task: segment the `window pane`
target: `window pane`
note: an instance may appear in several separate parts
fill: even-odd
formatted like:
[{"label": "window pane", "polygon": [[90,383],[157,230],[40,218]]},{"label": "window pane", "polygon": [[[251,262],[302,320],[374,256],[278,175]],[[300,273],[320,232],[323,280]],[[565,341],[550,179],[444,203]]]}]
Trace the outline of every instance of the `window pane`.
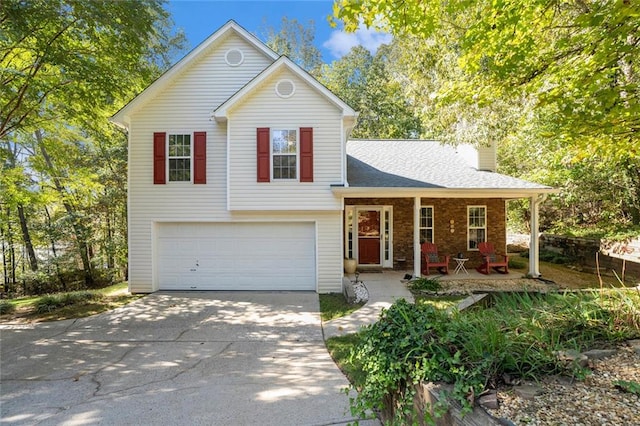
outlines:
[{"label": "window pane", "polygon": [[190,159],[169,159],[169,181],[190,181]]}]

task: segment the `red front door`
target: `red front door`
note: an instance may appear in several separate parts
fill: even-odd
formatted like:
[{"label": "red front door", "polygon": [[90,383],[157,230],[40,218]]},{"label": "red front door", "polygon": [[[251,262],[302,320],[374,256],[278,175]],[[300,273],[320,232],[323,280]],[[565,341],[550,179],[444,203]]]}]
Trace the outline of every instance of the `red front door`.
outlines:
[{"label": "red front door", "polygon": [[380,265],[380,251],[381,247],[380,243],[381,231],[380,211],[376,210],[363,210],[358,212],[358,263],[364,265]]}]

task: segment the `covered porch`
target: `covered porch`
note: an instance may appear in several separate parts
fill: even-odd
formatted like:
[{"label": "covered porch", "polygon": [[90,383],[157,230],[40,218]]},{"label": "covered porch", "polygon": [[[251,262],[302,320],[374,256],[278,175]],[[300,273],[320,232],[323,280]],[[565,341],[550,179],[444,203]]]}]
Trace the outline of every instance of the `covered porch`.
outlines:
[{"label": "covered porch", "polygon": [[[443,275],[443,279],[454,279],[488,278],[495,279],[512,278],[514,274],[500,274],[494,271],[487,275],[477,273],[476,268],[484,261],[478,249],[478,243],[488,241],[494,245],[497,253],[506,254],[507,239],[506,234],[506,205],[508,200],[519,198],[512,194],[508,197],[499,197],[494,193],[481,196],[463,195],[434,197],[433,193],[409,197],[379,197],[373,198],[355,197],[344,198],[344,258],[356,259],[358,271],[363,272],[391,269],[416,277],[423,275],[423,257],[421,253],[421,244],[427,242],[436,244],[441,261],[448,257],[449,275]],[[538,232],[533,232],[529,243],[530,253],[528,274],[531,278],[540,276],[538,258],[539,247]],[[538,208],[545,196],[537,193],[528,197],[531,209],[531,229],[538,229]],[[462,268],[455,274],[457,263],[455,256],[467,259]],[[428,273],[439,275],[437,270],[431,269]]]}]

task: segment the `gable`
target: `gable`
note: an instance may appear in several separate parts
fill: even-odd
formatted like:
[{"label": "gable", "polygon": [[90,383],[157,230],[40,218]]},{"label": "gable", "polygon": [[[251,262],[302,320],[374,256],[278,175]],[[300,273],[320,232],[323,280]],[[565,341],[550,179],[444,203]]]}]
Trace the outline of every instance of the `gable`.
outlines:
[{"label": "gable", "polygon": [[[128,127],[131,115],[137,112],[160,94],[184,80],[187,73],[203,61],[211,60],[212,56],[221,55],[226,66],[234,69],[229,69],[227,73],[231,74],[245,66],[254,66],[260,61],[260,71],[277,59],[279,56],[254,36],[233,21],[229,21],[174,65],[126,105],[111,117],[110,121],[122,127]],[[241,54],[234,53],[226,54],[230,48],[228,44],[238,44]],[[240,87],[236,87],[231,93],[237,91]],[[259,71],[251,76],[258,75]],[[231,94],[228,94],[221,102]]]}]

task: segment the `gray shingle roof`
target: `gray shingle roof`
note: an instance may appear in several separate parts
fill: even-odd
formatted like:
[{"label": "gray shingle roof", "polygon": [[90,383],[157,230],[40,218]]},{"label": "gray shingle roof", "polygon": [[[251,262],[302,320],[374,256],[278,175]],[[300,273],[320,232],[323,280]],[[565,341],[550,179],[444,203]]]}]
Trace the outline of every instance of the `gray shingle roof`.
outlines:
[{"label": "gray shingle roof", "polygon": [[352,140],[347,142],[347,177],[350,187],[405,188],[481,189],[549,189],[549,187],[493,172],[478,170],[470,165],[456,152],[456,148],[436,141],[408,140]]}]

